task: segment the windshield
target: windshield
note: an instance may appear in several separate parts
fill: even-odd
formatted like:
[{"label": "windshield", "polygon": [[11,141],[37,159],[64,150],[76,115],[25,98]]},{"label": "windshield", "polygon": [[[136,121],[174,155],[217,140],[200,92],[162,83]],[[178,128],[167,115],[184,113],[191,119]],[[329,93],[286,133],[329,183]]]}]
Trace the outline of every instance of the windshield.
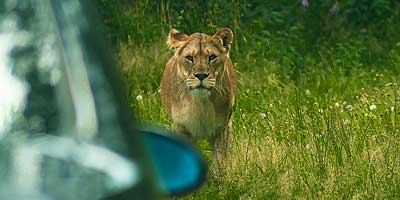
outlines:
[{"label": "windshield", "polygon": [[[12,197],[16,199],[99,199],[134,186],[140,187],[147,173],[140,170],[143,156],[141,145],[133,134],[133,130],[119,112],[120,108],[104,70],[104,62],[97,58],[101,53],[101,49],[94,50],[90,45],[91,21],[85,15],[83,2],[77,1],[49,1],[7,0],[0,3],[0,47],[0,149],[0,169],[2,169],[0,187],[0,199]],[[134,146],[127,146],[127,138]],[[137,198],[143,198],[138,192]]]}]

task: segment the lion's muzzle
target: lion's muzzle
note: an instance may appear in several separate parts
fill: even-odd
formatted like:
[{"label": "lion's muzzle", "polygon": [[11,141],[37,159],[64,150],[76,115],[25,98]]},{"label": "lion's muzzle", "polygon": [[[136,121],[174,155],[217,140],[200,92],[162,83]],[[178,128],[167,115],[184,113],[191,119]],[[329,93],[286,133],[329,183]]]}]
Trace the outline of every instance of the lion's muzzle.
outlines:
[{"label": "lion's muzzle", "polygon": [[194,76],[200,80],[201,81],[202,81],[210,75],[207,73],[195,73]]},{"label": "lion's muzzle", "polygon": [[211,90],[211,89],[215,84],[215,79],[210,77],[208,73],[196,73],[194,74],[188,78],[186,82],[189,89],[192,90]]}]

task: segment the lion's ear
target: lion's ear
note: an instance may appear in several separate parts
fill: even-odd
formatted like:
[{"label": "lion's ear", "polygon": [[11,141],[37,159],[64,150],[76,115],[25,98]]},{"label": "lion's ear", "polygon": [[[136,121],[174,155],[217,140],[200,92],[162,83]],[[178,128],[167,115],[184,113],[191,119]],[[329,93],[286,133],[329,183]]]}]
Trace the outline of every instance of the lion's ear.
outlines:
[{"label": "lion's ear", "polygon": [[223,46],[229,50],[231,44],[233,39],[233,32],[228,28],[221,28],[213,35],[213,39],[214,39],[218,40],[222,42],[222,46]]},{"label": "lion's ear", "polygon": [[188,37],[185,33],[178,32],[176,29],[172,28],[170,31],[169,36],[167,42],[167,44],[171,46],[172,47],[178,48],[180,46],[186,41],[189,39],[189,35]]}]

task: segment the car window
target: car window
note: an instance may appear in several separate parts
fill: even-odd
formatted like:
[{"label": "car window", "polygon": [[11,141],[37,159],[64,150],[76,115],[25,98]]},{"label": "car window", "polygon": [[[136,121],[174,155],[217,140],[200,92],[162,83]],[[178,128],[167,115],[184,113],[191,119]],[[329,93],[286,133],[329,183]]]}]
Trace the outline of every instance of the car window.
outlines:
[{"label": "car window", "polygon": [[152,183],[141,142],[134,132],[132,121],[118,111],[122,109],[113,91],[105,67],[106,63],[97,59],[102,49],[94,49],[87,44],[95,41],[90,39],[90,20],[84,13],[84,4],[79,1],[53,1],[7,0],[0,3],[0,77],[0,149],[0,162],[1,168],[0,199],[68,199],[96,199],[105,198],[116,193],[130,189],[134,194],[134,199],[153,199],[157,189]]}]

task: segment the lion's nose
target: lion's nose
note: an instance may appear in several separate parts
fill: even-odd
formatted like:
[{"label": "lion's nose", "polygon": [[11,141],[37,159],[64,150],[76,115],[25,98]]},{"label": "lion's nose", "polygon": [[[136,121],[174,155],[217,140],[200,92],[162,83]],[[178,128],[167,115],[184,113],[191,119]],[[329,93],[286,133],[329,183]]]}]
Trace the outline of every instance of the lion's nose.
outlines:
[{"label": "lion's nose", "polygon": [[210,75],[207,73],[197,73],[193,75],[196,77],[201,81],[208,77]]}]

